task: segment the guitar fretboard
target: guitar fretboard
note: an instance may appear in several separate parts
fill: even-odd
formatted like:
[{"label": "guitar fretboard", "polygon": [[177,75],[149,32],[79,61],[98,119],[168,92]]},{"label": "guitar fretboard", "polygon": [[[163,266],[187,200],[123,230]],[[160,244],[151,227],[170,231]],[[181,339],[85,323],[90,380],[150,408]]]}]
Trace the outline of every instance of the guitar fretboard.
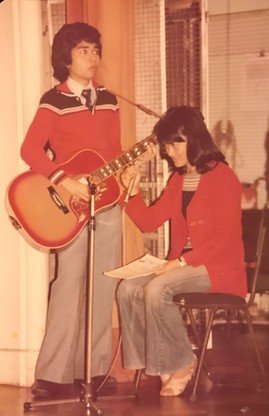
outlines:
[{"label": "guitar fretboard", "polygon": [[93,171],[90,176],[95,179],[95,182],[99,183],[115,174],[123,168],[131,164],[138,158],[146,152],[150,143],[157,144],[158,141],[155,135],[151,135],[137,143],[130,148],[124,153],[101,167]]}]

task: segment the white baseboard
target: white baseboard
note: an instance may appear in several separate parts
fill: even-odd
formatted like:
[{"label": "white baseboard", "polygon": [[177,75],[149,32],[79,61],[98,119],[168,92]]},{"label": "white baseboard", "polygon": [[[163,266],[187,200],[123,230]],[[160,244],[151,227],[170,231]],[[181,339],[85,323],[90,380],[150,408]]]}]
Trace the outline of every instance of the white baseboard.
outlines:
[{"label": "white baseboard", "polygon": [[11,350],[6,349],[2,350],[0,349],[0,384],[4,384],[22,386],[27,387],[31,386],[34,380],[34,374],[38,351]]}]

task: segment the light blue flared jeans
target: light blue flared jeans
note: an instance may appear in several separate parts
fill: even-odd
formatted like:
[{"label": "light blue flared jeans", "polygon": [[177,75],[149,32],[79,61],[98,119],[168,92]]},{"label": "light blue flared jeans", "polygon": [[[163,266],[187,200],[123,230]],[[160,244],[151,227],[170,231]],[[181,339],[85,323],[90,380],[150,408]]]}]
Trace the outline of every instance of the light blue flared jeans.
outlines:
[{"label": "light blue flared jeans", "polygon": [[124,367],[130,369],[145,369],[147,375],[157,375],[174,372],[188,365],[193,359],[192,348],[180,311],[173,301],[173,296],[178,293],[197,292],[210,292],[211,284],[205,265],[195,267],[187,265],[157,276],[152,275],[128,280],[123,280],[120,284],[117,291],[117,299],[119,308],[122,339]]}]

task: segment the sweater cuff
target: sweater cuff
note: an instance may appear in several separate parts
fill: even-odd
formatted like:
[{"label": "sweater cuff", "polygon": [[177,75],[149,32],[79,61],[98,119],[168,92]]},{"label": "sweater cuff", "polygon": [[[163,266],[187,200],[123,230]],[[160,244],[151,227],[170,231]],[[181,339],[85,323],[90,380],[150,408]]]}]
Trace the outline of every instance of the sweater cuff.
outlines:
[{"label": "sweater cuff", "polygon": [[118,204],[119,204],[121,208],[125,207],[127,203],[131,201],[130,200],[136,199],[136,197],[141,193],[139,192],[136,194],[132,196],[129,196],[128,202],[127,200],[126,202],[127,191],[123,191],[125,192],[121,195],[119,201],[118,199]]}]

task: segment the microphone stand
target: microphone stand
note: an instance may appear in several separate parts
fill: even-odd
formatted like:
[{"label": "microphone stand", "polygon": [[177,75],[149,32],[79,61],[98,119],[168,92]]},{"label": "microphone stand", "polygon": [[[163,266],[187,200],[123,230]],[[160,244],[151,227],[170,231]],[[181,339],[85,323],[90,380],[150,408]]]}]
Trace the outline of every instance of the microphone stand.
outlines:
[{"label": "microphone stand", "polygon": [[91,415],[91,409],[98,415],[103,413],[102,409],[98,408],[93,401],[94,400],[91,380],[92,366],[92,336],[93,314],[93,288],[94,266],[94,253],[95,233],[96,227],[95,206],[96,184],[91,183],[88,178],[88,183],[90,198],[90,215],[88,225],[88,250],[87,269],[88,271],[86,285],[86,303],[85,336],[85,357],[84,366],[85,370],[84,379],[84,383],[82,383],[81,401],[86,404],[87,414]]},{"label": "microphone stand", "polygon": [[143,105],[135,102],[117,92],[110,89],[106,90],[118,97],[127,102],[131,105],[138,108],[138,109],[147,114],[155,117],[159,119],[163,117],[159,114],[150,109]]},{"label": "microphone stand", "polygon": [[[99,387],[96,392],[93,393],[91,380],[92,356],[91,357],[92,349],[92,334],[93,312],[93,287],[94,265],[94,250],[96,222],[95,213],[95,205],[96,185],[92,183],[88,180],[89,192],[91,197],[90,202],[90,213],[88,227],[88,262],[87,266],[88,273],[86,287],[86,308],[85,331],[85,357],[84,366],[85,368],[84,383],[82,383],[82,390],[80,398],[80,401],[86,403],[87,415],[91,415],[91,410],[98,415],[103,415],[103,410],[97,407],[98,406],[93,401],[99,399],[104,400],[117,399],[115,400],[126,399],[131,399],[136,398],[136,394],[119,395],[113,396],[103,396],[98,394]],[[135,179],[134,177],[132,181],[132,186]]]}]

